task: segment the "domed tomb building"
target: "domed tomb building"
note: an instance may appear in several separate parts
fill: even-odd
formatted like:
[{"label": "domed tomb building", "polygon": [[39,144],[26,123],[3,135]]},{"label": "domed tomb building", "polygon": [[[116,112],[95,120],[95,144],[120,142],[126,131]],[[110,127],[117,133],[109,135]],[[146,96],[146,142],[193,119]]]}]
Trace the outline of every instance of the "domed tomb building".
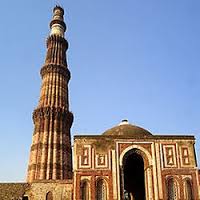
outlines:
[{"label": "domed tomb building", "polygon": [[101,135],[76,135],[74,139],[74,156],[74,199],[84,198],[91,199],[111,199],[115,200],[126,199],[135,200],[174,199],[199,199],[199,181],[197,164],[194,145],[196,140],[193,136],[179,135],[154,135],[147,130],[137,126],[130,124],[127,120],[123,120],[120,124],[106,131]]}]

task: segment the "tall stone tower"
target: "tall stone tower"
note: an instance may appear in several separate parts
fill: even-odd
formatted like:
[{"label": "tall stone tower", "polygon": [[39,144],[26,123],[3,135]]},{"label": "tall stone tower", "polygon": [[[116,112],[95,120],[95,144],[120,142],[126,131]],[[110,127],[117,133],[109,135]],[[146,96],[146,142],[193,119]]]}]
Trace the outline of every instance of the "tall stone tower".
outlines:
[{"label": "tall stone tower", "polygon": [[31,182],[39,180],[63,180],[72,178],[72,155],[70,130],[73,120],[73,114],[69,111],[68,90],[68,83],[70,79],[70,72],[68,69],[66,57],[66,52],[68,48],[68,43],[64,36],[66,29],[66,25],[63,17],[64,11],[61,7],[57,6],[53,10],[53,18],[50,23],[50,34],[47,39],[47,53],[44,66],[41,69],[42,84],[41,89],[39,102],[37,108],[33,111],[34,131],[32,141],[28,170],[27,181]]}]

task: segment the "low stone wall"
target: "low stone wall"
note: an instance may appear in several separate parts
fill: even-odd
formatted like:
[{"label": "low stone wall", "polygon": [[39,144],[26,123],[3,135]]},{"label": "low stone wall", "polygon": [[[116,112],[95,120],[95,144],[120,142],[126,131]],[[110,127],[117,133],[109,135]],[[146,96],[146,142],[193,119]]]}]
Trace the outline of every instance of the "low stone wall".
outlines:
[{"label": "low stone wall", "polygon": [[18,200],[22,199],[22,198],[26,191],[30,189],[30,185],[27,183],[0,183],[0,200]]},{"label": "low stone wall", "polygon": [[28,197],[28,200],[46,200],[46,195],[50,192],[52,193],[53,197],[54,200],[72,200],[73,198],[73,191],[72,180],[59,181],[55,181],[51,180],[52,181],[40,181],[34,182],[30,184],[26,183],[0,183],[0,200],[22,200],[24,196],[25,197]]},{"label": "low stone wall", "polygon": [[53,181],[47,181],[35,182],[31,183],[31,185],[30,189],[24,194],[29,197],[27,198],[30,200],[46,200],[46,195],[50,192],[52,193],[53,197],[54,200],[72,200],[73,196],[72,193],[73,189],[72,184],[72,180],[59,181],[55,181],[51,180]]}]

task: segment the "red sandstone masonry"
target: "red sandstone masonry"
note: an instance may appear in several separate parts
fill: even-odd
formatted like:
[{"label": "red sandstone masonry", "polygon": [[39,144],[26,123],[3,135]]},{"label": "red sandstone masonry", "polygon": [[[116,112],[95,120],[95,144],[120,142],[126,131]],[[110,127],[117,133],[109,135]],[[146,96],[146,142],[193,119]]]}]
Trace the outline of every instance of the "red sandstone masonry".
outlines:
[{"label": "red sandstone masonry", "polygon": [[[70,79],[70,73],[67,67],[66,56],[66,52],[68,47],[68,43],[64,36],[64,31],[60,30],[60,34],[55,31],[51,33],[47,40],[47,53],[45,63],[41,70],[42,83],[38,107],[33,111],[33,120],[35,126],[33,136],[28,170],[27,181],[32,182],[36,180],[60,180],[72,178],[72,158],[70,129],[73,121],[73,114],[69,112],[68,91],[68,83]],[[54,15],[50,25],[52,32],[54,24],[59,24],[65,31],[66,26],[63,20],[64,10],[59,7],[55,7],[54,11]]]}]

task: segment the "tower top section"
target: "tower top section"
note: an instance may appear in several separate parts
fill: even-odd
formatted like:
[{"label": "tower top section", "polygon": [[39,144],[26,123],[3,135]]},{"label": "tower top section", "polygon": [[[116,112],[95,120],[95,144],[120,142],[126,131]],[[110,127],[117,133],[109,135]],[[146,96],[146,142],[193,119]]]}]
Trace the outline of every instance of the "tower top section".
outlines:
[{"label": "tower top section", "polygon": [[53,10],[53,18],[50,23],[50,27],[51,31],[50,30],[50,35],[58,35],[64,37],[64,33],[66,30],[66,25],[64,21],[64,10],[63,8],[59,6],[55,6]]}]

